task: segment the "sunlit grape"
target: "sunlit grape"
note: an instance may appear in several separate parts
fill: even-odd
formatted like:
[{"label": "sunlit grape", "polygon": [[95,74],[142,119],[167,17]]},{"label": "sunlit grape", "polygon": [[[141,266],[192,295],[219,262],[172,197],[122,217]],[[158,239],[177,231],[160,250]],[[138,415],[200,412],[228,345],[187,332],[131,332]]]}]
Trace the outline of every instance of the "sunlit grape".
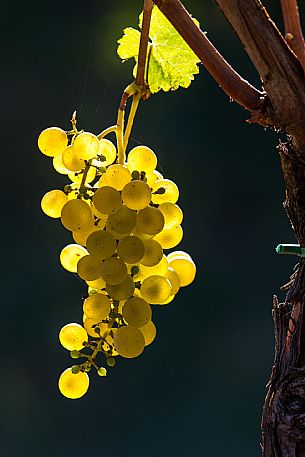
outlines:
[{"label": "sunlit grape", "polygon": [[76,155],[80,159],[85,160],[89,160],[95,158],[99,152],[100,144],[98,138],[90,132],[84,132],[77,136],[73,144],[73,149]]},{"label": "sunlit grape", "polygon": [[179,190],[177,186],[173,181],[166,179],[162,179],[154,182],[152,186],[152,199],[153,203],[157,204],[161,204],[167,202],[176,203],[178,199],[179,195]]},{"label": "sunlit grape", "polygon": [[[109,215],[106,225],[107,229],[113,230],[119,234],[129,234],[135,226],[137,221],[137,215],[136,211],[130,209],[123,205],[119,209],[116,213]],[[146,210],[141,210],[144,211]]]},{"label": "sunlit grape", "polygon": [[103,155],[105,160],[102,161],[103,166],[107,166],[111,164],[115,161],[117,153],[116,150],[115,145],[109,140],[104,138],[98,141],[100,141],[100,147],[99,154]]},{"label": "sunlit grape", "polygon": [[90,167],[87,173],[84,182],[83,180],[84,172],[79,172],[69,173],[68,178],[73,182],[80,184],[82,183],[84,185],[92,182],[95,178],[96,174],[96,170],[94,167]]},{"label": "sunlit grape", "polygon": [[117,301],[126,300],[132,296],[134,292],[135,288],[134,282],[132,278],[128,275],[122,283],[115,285],[107,284],[106,287],[107,292],[112,299]]},{"label": "sunlit grape", "polygon": [[159,242],[161,245],[163,249],[170,249],[178,245],[182,239],[183,237],[183,230],[181,226],[178,226],[173,228],[167,229],[163,229],[160,233],[155,236],[155,240]]},{"label": "sunlit grape", "polygon": [[150,206],[138,211],[137,218],[137,225],[138,229],[147,234],[151,235],[155,235],[161,232],[164,226],[164,217],[161,211],[157,208]]},{"label": "sunlit grape", "polygon": [[141,258],[140,263],[145,266],[150,267],[157,265],[162,259],[163,255],[163,251],[162,246],[158,242],[153,239],[149,240],[144,240],[144,244],[145,250],[144,256]]},{"label": "sunlit grape", "polygon": [[112,285],[116,285],[122,283],[126,279],[127,275],[127,267],[125,263],[119,258],[115,257],[110,258],[103,261],[101,266],[102,274],[101,274],[106,283]]},{"label": "sunlit grape", "polygon": [[171,293],[171,285],[169,280],[163,277],[158,275],[154,275],[146,278],[143,282],[140,289],[141,296],[149,303],[155,304],[162,303],[168,299]]},{"label": "sunlit grape", "polygon": [[139,238],[135,236],[128,236],[119,241],[117,248],[117,252],[120,257],[126,262],[131,264],[136,263],[140,261],[144,255],[145,249],[143,241]]},{"label": "sunlit grape", "polygon": [[72,373],[71,367],[63,372],[60,377],[58,383],[59,389],[62,394],[66,397],[70,399],[77,399],[82,397],[87,391],[89,387],[89,378],[87,373],[80,371],[76,374]]},{"label": "sunlit grape", "polygon": [[64,205],[68,202],[68,198],[66,194],[60,190],[51,190],[44,195],[41,201],[41,207],[43,212],[50,217],[54,218],[58,218],[61,217],[61,212]]},{"label": "sunlit grape", "polygon": [[108,186],[103,186],[96,190],[92,199],[94,207],[101,213],[107,215],[112,214],[119,210],[122,205],[122,201],[121,196],[119,191],[112,187]]},{"label": "sunlit grape", "polygon": [[62,160],[62,154],[59,154],[53,158],[53,166],[56,171],[60,174],[66,175],[70,173],[70,170],[65,167]]},{"label": "sunlit grape", "polygon": [[165,276],[170,282],[172,287],[171,294],[172,295],[176,295],[180,288],[180,280],[179,276],[175,271],[173,268],[169,267],[167,272],[166,272]]},{"label": "sunlit grape", "polygon": [[128,169],[123,165],[115,164],[108,167],[106,173],[104,173],[100,179],[99,184],[98,182],[99,187],[107,185],[112,187],[120,191],[121,191],[126,184],[131,181],[131,175]]},{"label": "sunlit grape", "polygon": [[146,173],[151,173],[156,168],[157,164],[157,158],[153,151],[149,148],[145,146],[137,146],[130,151],[128,155],[127,160],[128,170],[132,171],[136,170],[140,172],[143,171]]},{"label": "sunlit grape", "polygon": [[196,273],[196,268],[195,264],[192,260],[191,258],[179,256],[175,256],[177,257],[173,256],[169,259],[169,266],[174,269],[174,271],[178,274],[180,281],[180,287],[184,287],[190,284],[194,280]]},{"label": "sunlit grape", "polygon": [[156,328],[153,322],[151,321],[144,326],[140,328],[139,329],[142,334],[143,334],[145,342],[145,346],[146,346],[152,343],[154,340],[156,336]]},{"label": "sunlit grape", "polygon": [[68,143],[68,138],[66,132],[61,129],[57,127],[51,127],[42,131],[39,136],[38,141],[38,146],[41,152],[47,156],[54,157],[62,153],[66,147]]},{"label": "sunlit grape", "polygon": [[73,171],[75,172],[80,171],[85,168],[85,161],[77,156],[74,150],[72,145],[70,145],[63,151],[62,156],[62,160],[63,164],[68,170]]},{"label": "sunlit grape", "polygon": [[68,271],[74,273],[78,272],[77,271],[77,265],[80,259],[85,256],[88,255],[88,252],[84,247],[77,244],[69,244],[63,248],[60,254],[60,262],[63,267]]},{"label": "sunlit grape", "polygon": [[143,299],[139,297],[132,297],[125,302],[122,309],[122,313],[123,317],[127,323],[134,326],[138,328],[144,326],[151,320],[152,314],[151,308],[149,304]]},{"label": "sunlit grape", "polygon": [[74,350],[80,350],[84,347],[83,343],[88,341],[88,336],[86,330],[80,325],[76,323],[70,323],[61,328],[59,335],[60,342],[64,348],[71,351]]},{"label": "sunlit grape", "polygon": [[125,185],[122,191],[122,199],[124,203],[127,207],[131,209],[138,210],[145,208],[148,206],[151,200],[151,190],[149,186],[144,182],[140,180],[133,180]]},{"label": "sunlit grape", "polygon": [[158,208],[162,213],[164,217],[165,222],[164,225],[164,229],[170,229],[178,226],[182,223],[183,217],[183,213],[179,206],[173,203],[167,202],[160,204]]},{"label": "sunlit grape", "polygon": [[112,256],[116,250],[117,245],[115,239],[112,234],[104,230],[95,231],[88,236],[86,246],[90,254],[100,260],[106,259]]},{"label": "sunlit grape", "polygon": [[80,278],[81,278],[87,281],[92,281],[98,279],[102,274],[101,262],[96,258],[91,255],[88,255],[81,258],[77,265],[77,272]]},{"label": "sunlit grape", "polygon": [[[87,332],[91,337],[93,337],[97,338],[99,335],[104,337],[107,333],[109,329],[108,325],[104,323],[101,323],[99,319],[91,319],[87,317],[85,317],[83,325]],[[96,328],[98,331],[97,333],[95,330]]]},{"label": "sunlit grape", "polygon": [[69,200],[63,207],[61,213],[61,221],[65,228],[72,231],[85,229],[93,224],[93,216],[89,205],[85,201],[78,199],[73,200]]}]

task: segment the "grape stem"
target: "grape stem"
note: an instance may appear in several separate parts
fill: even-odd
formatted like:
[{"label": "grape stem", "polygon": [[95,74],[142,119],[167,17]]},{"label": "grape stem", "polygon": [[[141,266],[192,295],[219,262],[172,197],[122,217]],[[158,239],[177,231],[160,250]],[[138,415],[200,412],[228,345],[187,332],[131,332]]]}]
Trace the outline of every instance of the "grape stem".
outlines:
[{"label": "grape stem", "polygon": [[[122,95],[118,111],[117,120],[116,131],[115,129],[117,141],[118,155],[118,164],[122,165],[125,163],[124,140],[124,120],[125,110],[128,98],[138,93],[138,88],[134,82],[127,86]],[[128,128],[131,130],[132,125]]]},{"label": "grape stem", "polygon": [[138,93],[133,95],[133,98],[129,114],[123,142],[123,149],[125,155],[126,151],[131,132],[134,120],[141,97],[141,94]]},{"label": "grape stem", "polygon": [[111,126],[105,129],[99,134],[98,133],[97,137],[99,140],[103,138],[109,134],[113,132],[116,132],[117,126],[118,125],[114,125],[112,126]]},{"label": "grape stem", "polygon": [[144,88],[146,84],[145,79],[145,70],[147,63],[147,53],[149,34],[150,25],[153,6],[153,0],[144,0],[142,24],[140,40],[138,56],[138,60],[137,71],[135,80],[135,84],[140,87]]},{"label": "grape stem", "polygon": [[301,26],[298,8],[297,0],[281,0],[281,6],[282,12],[285,28],[285,39],[290,47],[294,52],[298,58],[304,70],[305,70],[305,44]]}]

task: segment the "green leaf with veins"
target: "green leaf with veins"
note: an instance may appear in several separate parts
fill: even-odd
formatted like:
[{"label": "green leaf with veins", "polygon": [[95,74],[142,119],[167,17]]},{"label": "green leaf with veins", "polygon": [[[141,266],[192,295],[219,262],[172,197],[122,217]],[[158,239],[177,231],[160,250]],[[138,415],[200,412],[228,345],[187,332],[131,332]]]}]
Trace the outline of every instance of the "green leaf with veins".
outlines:
[{"label": "green leaf with veins", "polygon": [[[183,39],[157,7],[153,7],[149,37],[147,82],[152,93],[155,93],[162,89],[163,91],[176,90],[180,86],[186,88],[191,84],[195,74],[199,73],[199,69],[197,65],[200,61]],[[133,71],[135,77],[136,71],[140,37],[140,32],[132,28],[125,28],[123,37],[118,40],[119,45],[117,51],[119,56],[123,61],[132,58],[136,59],[136,65]],[[141,28],[142,18],[142,13],[139,18],[139,25]],[[195,24],[199,26],[198,21],[194,20]]]}]

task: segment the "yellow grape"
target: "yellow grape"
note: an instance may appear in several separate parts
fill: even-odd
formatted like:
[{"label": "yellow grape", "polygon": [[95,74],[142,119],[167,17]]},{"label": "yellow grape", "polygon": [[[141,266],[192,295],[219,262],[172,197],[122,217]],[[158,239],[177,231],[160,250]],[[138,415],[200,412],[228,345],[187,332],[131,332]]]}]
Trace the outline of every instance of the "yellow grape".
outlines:
[{"label": "yellow grape", "polygon": [[107,230],[113,231],[119,234],[129,234],[135,226],[137,221],[137,215],[136,211],[129,209],[126,205],[122,205],[116,213],[109,215],[106,225]]},{"label": "yellow grape", "polygon": [[135,279],[141,281],[142,281],[146,278],[153,275],[165,276],[168,270],[168,261],[165,255],[163,255],[160,262],[158,264],[151,267],[147,267],[143,265],[140,265],[140,271],[138,275],[136,275]]},{"label": "yellow grape", "polygon": [[172,295],[176,295],[180,288],[180,279],[178,275],[173,268],[169,267],[167,272],[166,272],[165,276],[170,282],[172,287],[171,294]]},{"label": "yellow grape", "polygon": [[127,207],[131,209],[138,210],[146,208],[149,204],[151,200],[151,190],[149,186],[143,181],[139,180],[133,180],[124,186],[122,193],[122,199],[124,203]]},{"label": "yellow grape", "polygon": [[181,226],[179,224],[179,226],[169,229],[163,229],[160,233],[155,236],[155,240],[159,242],[161,245],[163,249],[170,249],[178,245],[182,239],[183,237],[183,230]]},{"label": "yellow grape", "polygon": [[93,222],[93,215],[89,205],[85,201],[78,199],[70,200],[63,206],[61,213],[61,221],[65,228],[71,231],[87,229],[85,228],[92,226]]},{"label": "yellow grape", "polygon": [[136,236],[131,235],[126,237],[119,241],[117,248],[117,252],[120,257],[126,262],[131,264],[139,262],[142,258],[144,256],[145,250],[144,244],[142,240]]},{"label": "yellow grape", "polygon": [[154,170],[150,173],[146,174],[147,184],[151,187],[154,182],[159,179],[163,179],[163,175],[159,172],[156,170]]},{"label": "yellow grape", "polygon": [[174,269],[174,270],[177,274],[179,276],[180,282],[180,287],[184,287],[190,284],[194,280],[196,273],[196,268],[195,264],[190,257],[186,257],[178,256],[174,257],[174,256],[170,258],[169,262],[169,266]]},{"label": "yellow grape", "polygon": [[119,191],[112,187],[108,186],[103,186],[96,190],[94,194],[92,199],[94,207],[101,213],[107,215],[112,214],[119,210],[122,205],[122,199]]},{"label": "yellow grape", "polygon": [[144,241],[145,253],[141,260],[140,261],[141,264],[147,267],[151,267],[157,265],[162,259],[163,255],[163,251],[162,246],[158,242],[153,239],[149,239]]},{"label": "yellow grape", "polygon": [[104,230],[99,230],[92,233],[88,236],[86,245],[87,249],[92,256],[98,258],[96,259],[102,260],[106,259],[112,256],[116,250],[117,245],[115,239],[112,234]]},{"label": "yellow grape", "polygon": [[109,140],[104,138],[98,141],[100,141],[100,149],[99,154],[102,154],[105,158],[107,160],[102,161],[102,165],[106,167],[113,163],[115,161],[117,154],[115,145]]},{"label": "yellow grape", "polygon": [[80,159],[85,160],[89,160],[95,158],[99,152],[100,144],[98,138],[90,132],[85,132],[78,135],[75,140],[73,144],[73,149],[76,155]]},{"label": "yellow grape", "polygon": [[84,301],[83,306],[83,311],[88,318],[101,320],[106,319],[110,311],[111,307],[111,302],[107,296],[103,294],[99,293],[93,293]]},{"label": "yellow grape", "polygon": [[127,358],[134,358],[140,355],[143,351],[145,346],[145,342],[143,334],[138,330],[140,329],[130,325],[129,325],[118,328],[114,336],[114,346],[116,350],[122,357]]},{"label": "yellow grape", "polygon": [[114,300],[120,301],[125,300],[126,300],[132,296],[134,292],[135,288],[134,282],[132,278],[128,275],[122,283],[115,285],[107,284],[106,287],[107,292],[110,297]]},{"label": "yellow grape", "polygon": [[66,175],[70,173],[70,170],[65,167],[62,160],[62,154],[59,154],[53,158],[53,166],[56,171],[60,174],[62,174]]},{"label": "yellow grape", "polygon": [[80,259],[85,256],[88,255],[88,252],[84,247],[77,244],[69,244],[63,248],[60,254],[60,262],[63,267],[68,271],[74,273],[78,272],[77,271],[77,265]]},{"label": "yellow grape", "polygon": [[[162,179],[154,182],[152,186],[152,199],[153,203],[157,204],[161,204],[165,202],[167,202],[176,203],[178,199],[179,195],[179,191],[177,186],[173,181],[166,179]],[[164,189],[164,193],[155,193],[160,189]]]},{"label": "yellow grape", "polygon": [[167,202],[160,204],[158,208],[162,213],[165,221],[164,225],[164,229],[170,229],[180,225],[182,223],[183,217],[183,213],[179,206],[173,203]]},{"label": "yellow grape", "polygon": [[143,171],[146,173],[152,173],[157,165],[157,158],[153,151],[149,148],[145,146],[137,146],[130,151],[127,158],[127,163],[128,167],[131,172],[135,170],[139,171],[139,172]]},{"label": "yellow grape", "polygon": [[85,229],[81,230],[77,230],[73,232],[72,231],[72,236],[75,242],[78,244],[85,246],[86,244],[87,239],[90,234],[100,229],[99,228],[99,227],[93,224],[89,227]]},{"label": "yellow grape", "polygon": [[68,198],[67,196],[63,191],[59,190],[51,190],[44,195],[41,201],[41,207],[43,212],[50,217],[55,218],[60,218],[61,216],[61,212],[64,205],[68,202]]},{"label": "yellow grape", "polygon": [[148,303],[157,304],[165,302],[171,294],[171,285],[170,281],[162,276],[157,275],[153,275],[145,279],[142,284],[140,290],[141,295]]},{"label": "yellow grape", "polygon": [[[69,173],[68,178],[73,182],[80,184],[82,183],[84,172],[78,173],[80,172],[75,172],[73,173]],[[96,175],[96,171],[95,167],[90,167],[86,176],[85,180],[83,184],[87,184],[92,182],[95,179]]]},{"label": "yellow grape", "polygon": [[146,234],[151,235],[155,235],[161,232],[164,226],[164,217],[161,211],[157,208],[150,206],[138,211],[137,218],[137,226],[140,231]]},{"label": "yellow grape", "polygon": [[142,334],[143,334],[145,342],[145,346],[146,346],[152,343],[154,340],[156,336],[156,328],[153,322],[151,321],[144,326],[140,328],[139,329]]},{"label": "yellow grape", "polygon": [[77,157],[72,145],[70,145],[63,151],[62,156],[62,161],[64,166],[69,170],[75,172],[80,171],[85,168],[85,161]]},{"label": "yellow grape", "polygon": [[89,285],[88,286],[94,289],[104,289],[106,287],[106,283],[102,277],[101,277],[97,279],[92,281],[87,281],[85,282]]},{"label": "yellow grape", "polygon": [[92,281],[97,279],[102,275],[101,262],[96,258],[90,255],[85,255],[87,256],[82,257],[78,263],[77,266],[77,272],[80,278],[86,281]]},{"label": "yellow grape", "polygon": [[113,164],[107,168],[106,172],[103,174],[98,183],[99,187],[107,185],[112,187],[120,191],[121,191],[126,184],[131,181],[131,175],[128,169],[123,165],[117,164]]},{"label": "yellow grape", "polygon": [[50,157],[54,157],[62,153],[66,147],[68,143],[68,138],[66,132],[61,129],[57,127],[51,127],[42,131],[39,136],[38,141],[38,146],[41,152],[46,155]]},{"label": "yellow grape", "polygon": [[167,253],[167,257],[168,261],[175,257],[181,257],[191,259],[191,256],[187,253],[185,251],[177,250],[179,251],[174,251],[168,254]]},{"label": "yellow grape", "polygon": [[72,366],[63,372],[60,376],[58,383],[59,389],[63,396],[70,399],[77,399],[82,397],[87,391],[89,387],[89,378],[86,372],[79,371],[77,374],[72,373]]},{"label": "yellow grape", "polygon": [[[91,319],[86,316],[85,316],[83,325],[89,336],[97,338],[100,334],[100,336],[105,337],[109,330],[108,324],[102,323],[101,323],[99,319]],[[99,329],[99,333],[95,331],[95,327]]]},{"label": "yellow grape", "polygon": [[133,297],[128,299],[123,306],[122,310],[122,314],[125,321],[129,324],[134,326],[138,328],[145,326],[151,319],[152,315],[152,311],[150,305],[143,299],[139,297]]},{"label": "yellow grape", "polygon": [[76,323],[70,323],[61,328],[59,335],[60,342],[64,348],[70,351],[75,350],[80,350],[84,347],[83,343],[88,341],[88,336],[86,330],[80,325]]},{"label": "yellow grape", "polygon": [[111,258],[104,260],[101,267],[102,273],[101,275],[106,282],[108,284],[112,285],[116,285],[122,283],[126,279],[127,275],[127,267],[125,263],[119,258],[115,257],[111,257]]}]

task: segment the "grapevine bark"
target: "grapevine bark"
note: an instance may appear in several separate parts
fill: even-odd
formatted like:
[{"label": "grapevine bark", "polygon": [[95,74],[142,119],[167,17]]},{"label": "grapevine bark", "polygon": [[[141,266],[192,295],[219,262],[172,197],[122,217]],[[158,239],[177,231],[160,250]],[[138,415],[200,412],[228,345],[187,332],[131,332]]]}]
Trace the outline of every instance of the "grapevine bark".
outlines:
[{"label": "grapevine bark", "polygon": [[[231,97],[251,111],[251,120],[287,133],[287,142],[279,144],[278,149],[285,182],[286,194],[284,206],[299,244],[305,247],[305,86],[304,71],[301,63],[304,52],[304,45],[298,34],[298,50],[293,51],[272,20],[259,0],[215,0],[239,38],[261,79],[264,96],[264,103],[254,109],[248,103],[242,103],[235,97]],[[275,360],[267,390],[262,419],[262,449],[263,457],[305,457],[305,259],[301,258],[299,263],[290,280],[283,288],[286,292],[285,303],[279,303],[276,295],[273,300],[273,316],[275,328],[276,348]],[[228,87],[229,78],[226,65],[218,59],[218,55],[206,53],[207,47],[204,40],[193,40],[198,34],[198,29],[194,23],[188,19],[186,11],[179,0],[155,0],[155,3],[184,38],[223,89]],[[253,89],[242,83],[244,101],[254,95]],[[298,20],[291,9],[288,16],[284,10],[284,17],[286,24],[288,18],[295,28]],[[239,86],[235,78],[230,88],[235,94]],[[216,58],[217,64],[217,74],[212,70]],[[294,5],[297,12],[296,0],[289,2]]]}]

